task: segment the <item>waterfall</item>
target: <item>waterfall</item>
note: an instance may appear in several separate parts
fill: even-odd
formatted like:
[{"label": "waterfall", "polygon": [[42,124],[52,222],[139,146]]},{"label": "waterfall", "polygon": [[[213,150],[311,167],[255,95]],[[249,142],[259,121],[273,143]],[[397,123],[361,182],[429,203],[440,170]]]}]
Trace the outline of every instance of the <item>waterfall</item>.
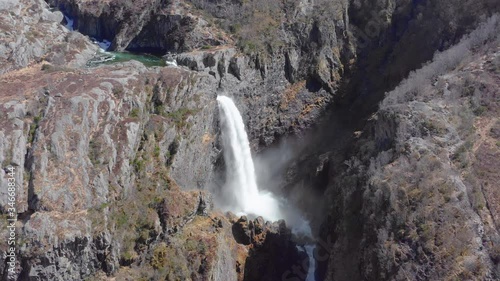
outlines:
[{"label": "waterfall", "polygon": [[306,280],[304,281],[315,281],[314,273],[316,266],[316,262],[314,256],[314,251],[316,246],[312,244],[305,246],[305,250],[308,256],[309,261],[309,265]]},{"label": "waterfall", "polygon": [[222,119],[222,130],[224,154],[227,172],[227,180],[224,192],[229,192],[236,201],[231,210],[237,213],[251,214],[261,216],[268,220],[277,220],[282,218],[280,213],[278,201],[273,198],[271,194],[259,191],[256,178],[254,165],[252,157],[248,138],[242,117],[238,109],[230,97],[222,96],[218,96],[217,99]]},{"label": "waterfall", "polygon": [[74,31],[74,20],[69,17],[68,15],[64,14],[63,13],[64,17],[64,18],[66,22],[65,26],[68,30],[73,31]]},{"label": "waterfall", "polygon": [[[223,96],[217,96],[221,118],[223,147],[226,170],[226,183],[223,189],[223,194],[227,197],[230,202],[226,202],[230,210],[237,214],[250,214],[260,216],[267,220],[273,221],[286,218],[287,222],[291,223],[292,233],[297,236],[308,237],[312,239],[312,233],[308,221],[304,219],[297,209],[292,206],[284,206],[286,209],[280,209],[279,203],[271,194],[260,191],[257,184],[255,169],[248,138],[242,117],[238,109],[230,97]],[[314,244],[308,244],[301,249],[307,253],[309,261],[309,267],[307,274],[306,281],[314,281],[315,260],[313,256]]]}]

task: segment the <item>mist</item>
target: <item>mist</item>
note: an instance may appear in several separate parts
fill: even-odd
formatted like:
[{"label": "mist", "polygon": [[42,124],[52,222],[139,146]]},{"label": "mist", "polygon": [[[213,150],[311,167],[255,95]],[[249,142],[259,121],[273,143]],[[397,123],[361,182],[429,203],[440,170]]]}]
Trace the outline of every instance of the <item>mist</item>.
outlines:
[{"label": "mist", "polygon": [[224,211],[230,211],[240,216],[245,215],[251,218],[261,216],[266,220],[274,221],[283,219],[297,237],[306,241],[313,241],[313,233],[311,229],[308,216],[304,215],[303,209],[296,206],[312,200],[317,200],[305,186],[293,184],[291,187],[287,175],[290,169],[290,164],[294,162],[302,149],[302,141],[297,139],[283,140],[276,145],[263,151],[257,155],[252,155],[248,138],[241,115],[232,100],[224,95],[217,98],[219,107],[221,127],[222,150],[225,170],[223,180],[217,184],[219,189],[214,192],[216,206]]}]

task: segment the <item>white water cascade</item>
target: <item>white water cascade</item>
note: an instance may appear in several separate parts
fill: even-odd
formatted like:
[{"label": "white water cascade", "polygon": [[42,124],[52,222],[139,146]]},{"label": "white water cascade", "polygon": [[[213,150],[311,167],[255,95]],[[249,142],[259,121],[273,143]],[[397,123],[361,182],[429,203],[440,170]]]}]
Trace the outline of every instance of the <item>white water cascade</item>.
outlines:
[{"label": "white water cascade", "polygon": [[[266,193],[259,190],[257,183],[254,164],[248,138],[242,117],[238,109],[230,97],[222,96],[218,96],[217,99],[219,106],[222,124],[222,132],[225,164],[226,166],[226,183],[223,191],[226,198],[229,202],[225,202],[229,210],[239,215],[248,214],[260,216],[267,220],[274,221],[285,218],[292,228],[292,232],[298,236],[313,238],[309,224],[296,209],[290,206],[280,206],[280,202],[273,197],[271,193]],[[314,281],[314,276],[315,262],[313,256],[314,245],[310,244],[305,246],[301,249],[308,254],[310,267],[307,273],[306,281]],[[288,207],[285,213],[281,207]]]},{"label": "white water cascade", "polygon": [[314,272],[316,268],[316,262],[314,256],[315,245],[306,245],[305,248],[305,250],[308,256],[309,261],[309,265],[306,280],[304,281],[315,281]]},{"label": "white water cascade", "polygon": [[224,96],[218,96],[217,98],[222,119],[223,133],[223,143],[225,151],[224,155],[227,169],[227,180],[225,188],[225,192],[231,192],[236,202],[231,207],[232,211],[237,213],[251,214],[261,216],[267,220],[275,221],[274,220],[283,219],[279,209],[279,202],[269,193],[260,192],[257,185],[255,170],[249,143],[242,116],[231,98]]},{"label": "white water cascade", "polygon": [[68,30],[73,31],[74,31],[74,20],[67,15],[66,14],[62,14],[64,15],[64,18],[66,22],[65,26]]}]

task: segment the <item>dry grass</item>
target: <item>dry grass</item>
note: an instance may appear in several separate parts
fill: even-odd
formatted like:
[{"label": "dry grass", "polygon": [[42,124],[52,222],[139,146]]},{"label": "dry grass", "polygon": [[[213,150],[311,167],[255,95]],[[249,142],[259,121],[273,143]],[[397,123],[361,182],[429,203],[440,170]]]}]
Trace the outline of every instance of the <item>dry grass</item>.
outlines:
[{"label": "dry grass", "polygon": [[286,110],[291,102],[294,102],[298,93],[305,88],[306,84],[306,80],[301,80],[303,81],[300,81],[290,85],[285,89],[283,95],[282,93],[282,98],[279,106],[281,110]]}]

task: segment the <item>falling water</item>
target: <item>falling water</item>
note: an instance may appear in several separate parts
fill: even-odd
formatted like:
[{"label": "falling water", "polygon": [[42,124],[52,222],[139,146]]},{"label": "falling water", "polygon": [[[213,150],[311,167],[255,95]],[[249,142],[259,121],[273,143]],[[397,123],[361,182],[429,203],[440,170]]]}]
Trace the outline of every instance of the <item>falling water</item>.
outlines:
[{"label": "falling water", "polygon": [[225,192],[231,192],[236,200],[232,212],[250,214],[261,216],[268,220],[277,220],[282,218],[279,209],[278,201],[274,199],[270,193],[260,192],[258,188],[255,174],[255,170],[249,143],[242,116],[233,101],[229,97],[223,96],[218,96],[217,99],[222,117],[224,149],[227,149],[224,155],[226,163],[228,180]]},{"label": "falling water", "polygon": [[[280,204],[271,194],[260,191],[257,184],[256,175],[248,138],[242,117],[238,109],[230,97],[222,96],[218,96],[217,99],[219,106],[222,124],[222,131],[224,154],[226,169],[227,181],[224,189],[224,193],[230,193],[229,199],[234,200],[229,209],[237,214],[249,214],[261,216],[267,220],[273,221],[285,218],[287,222],[291,223],[292,231],[296,236],[303,236],[312,238],[309,222],[300,215],[297,209],[293,208],[283,213],[280,208]],[[313,256],[314,245],[307,245],[302,249],[309,255],[309,269],[307,273],[306,281],[314,281],[314,274],[315,264]]]},{"label": "falling water", "polygon": [[305,246],[305,250],[308,256],[309,261],[309,265],[306,280],[304,281],[315,281],[314,272],[316,267],[314,255],[315,245],[311,244]]},{"label": "falling water", "polygon": [[64,14],[64,18],[66,22],[65,26],[68,30],[73,31],[74,31],[74,20],[67,15]]}]

